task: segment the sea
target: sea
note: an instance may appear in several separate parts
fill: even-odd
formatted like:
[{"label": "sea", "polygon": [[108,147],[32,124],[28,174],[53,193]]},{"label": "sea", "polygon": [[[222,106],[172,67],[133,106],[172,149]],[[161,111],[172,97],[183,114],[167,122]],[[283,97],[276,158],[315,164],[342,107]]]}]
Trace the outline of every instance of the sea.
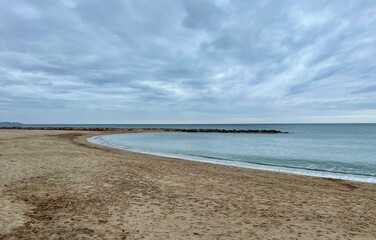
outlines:
[{"label": "sea", "polygon": [[156,132],[134,133],[95,136],[88,139],[90,142],[116,148],[138,152],[157,155],[218,164],[313,176],[376,183],[376,124],[117,124],[113,125],[105,124],[63,124],[37,125],[25,125],[26,126],[65,126],[88,127],[134,127],[141,128],[148,127],[152,128],[217,129],[272,129],[290,132],[286,134],[222,133],[167,132]]}]

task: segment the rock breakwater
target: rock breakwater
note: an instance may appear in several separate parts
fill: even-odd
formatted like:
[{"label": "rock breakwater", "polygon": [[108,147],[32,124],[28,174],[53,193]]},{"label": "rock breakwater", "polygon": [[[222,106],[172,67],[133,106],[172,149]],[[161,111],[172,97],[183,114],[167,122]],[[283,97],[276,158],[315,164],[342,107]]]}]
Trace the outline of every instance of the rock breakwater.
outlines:
[{"label": "rock breakwater", "polygon": [[289,133],[276,130],[256,130],[252,129],[244,130],[231,129],[233,130],[221,129],[189,129],[167,128],[101,128],[79,127],[20,127],[16,127],[0,127],[0,129],[9,129],[44,130],[54,130],[77,131],[103,131],[126,132],[139,132],[150,131],[173,132],[194,132],[217,133],[263,133],[268,134],[285,133]]}]

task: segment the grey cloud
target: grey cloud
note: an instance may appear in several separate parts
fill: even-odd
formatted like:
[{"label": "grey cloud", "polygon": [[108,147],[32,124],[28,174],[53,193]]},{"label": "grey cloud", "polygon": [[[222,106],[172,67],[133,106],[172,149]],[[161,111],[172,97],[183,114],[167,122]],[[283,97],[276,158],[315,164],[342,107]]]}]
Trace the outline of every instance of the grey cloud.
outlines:
[{"label": "grey cloud", "polygon": [[209,1],[205,0],[204,1],[198,0],[184,0],[184,7],[186,11],[186,16],[183,21],[183,25],[188,28],[197,29],[210,30],[214,30],[218,28],[223,20],[224,16],[224,10],[218,7],[213,1]]},{"label": "grey cloud", "polygon": [[[11,121],[57,122],[62,115],[51,115],[54,108],[66,113],[70,122],[78,111],[86,114],[76,118],[76,122],[86,121],[98,111],[106,111],[95,120],[105,122],[124,121],[143,122],[143,119],[153,119],[157,122],[167,122],[171,119],[178,121],[206,121],[222,119],[225,123],[237,118],[243,121],[259,119],[275,122],[279,119],[304,120],[303,114],[311,116],[317,115],[334,116],[325,112],[335,108],[337,113],[356,117],[358,111],[374,120],[376,65],[374,58],[376,51],[376,6],[373,2],[351,1],[346,4],[340,1],[321,2],[269,1],[252,2],[242,1],[198,1],[194,0],[168,1],[112,1],[36,0],[28,1],[18,0],[12,1],[0,0],[0,120]],[[27,118],[21,119],[22,113],[29,117],[32,110],[39,113],[35,119]]]},{"label": "grey cloud", "polygon": [[[376,92],[376,84],[371,86],[370,86],[363,88],[361,88],[353,91],[351,92],[357,94],[366,93],[371,93]],[[375,103],[374,108],[376,108],[376,104]]]}]

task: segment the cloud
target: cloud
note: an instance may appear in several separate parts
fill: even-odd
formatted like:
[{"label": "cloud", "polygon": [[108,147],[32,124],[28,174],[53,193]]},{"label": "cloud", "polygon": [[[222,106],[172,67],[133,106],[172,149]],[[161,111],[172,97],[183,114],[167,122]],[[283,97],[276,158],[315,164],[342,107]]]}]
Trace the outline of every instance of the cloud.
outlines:
[{"label": "cloud", "polygon": [[183,20],[183,24],[186,28],[197,29],[208,30],[208,31],[217,29],[221,26],[224,16],[224,10],[216,5],[214,2],[205,0],[204,1],[196,0],[184,0],[184,7],[186,14],[185,18]]},{"label": "cloud", "polygon": [[137,122],[252,122],[256,121],[277,122],[304,122],[317,121],[321,117],[327,121],[340,121],[339,115],[345,121],[376,121],[374,113],[376,109],[375,83],[376,75],[376,4],[371,2],[351,1],[346,4],[340,1],[321,2],[269,1],[250,2],[240,1],[198,1],[194,0],[168,1],[105,1],[71,0],[49,1],[45,0],[13,1],[0,0],[0,120],[28,122],[116,122],[120,123]]}]

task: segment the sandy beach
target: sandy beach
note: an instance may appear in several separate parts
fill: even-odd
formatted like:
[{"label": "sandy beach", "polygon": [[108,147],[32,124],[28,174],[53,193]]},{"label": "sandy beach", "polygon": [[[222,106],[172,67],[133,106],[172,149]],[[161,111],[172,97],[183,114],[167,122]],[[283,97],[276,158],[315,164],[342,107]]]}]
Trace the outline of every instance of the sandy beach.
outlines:
[{"label": "sandy beach", "polygon": [[105,133],[84,131],[12,130],[0,129],[0,239],[376,239],[376,184],[320,178],[218,165],[156,156],[114,149],[89,143],[85,138]]}]

